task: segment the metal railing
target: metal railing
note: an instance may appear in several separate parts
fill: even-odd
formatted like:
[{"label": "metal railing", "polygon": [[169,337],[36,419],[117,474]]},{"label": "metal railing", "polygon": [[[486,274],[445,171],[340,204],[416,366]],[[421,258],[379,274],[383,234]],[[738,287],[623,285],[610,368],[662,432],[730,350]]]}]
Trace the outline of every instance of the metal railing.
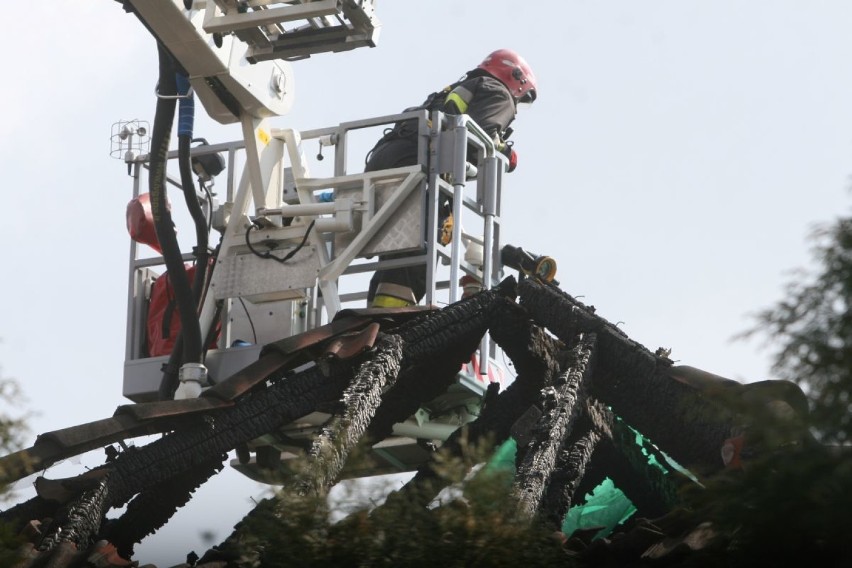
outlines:
[{"label": "metal railing", "polygon": [[[277,239],[281,247],[291,247],[310,231],[314,233],[310,242],[320,259],[315,286],[306,288],[298,311],[310,314],[292,332],[319,326],[332,318],[342,303],[365,301],[367,293],[360,274],[394,267],[426,265],[426,304],[452,303],[460,299],[459,282],[462,273],[480,280],[484,289],[490,288],[501,278],[500,249],[500,190],[505,161],[485,132],[466,116],[450,116],[421,110],[349,122],[326,128],[302,131],[272,129],[271,137],[281,142],[280,184],[271,183],[270,188],[278,188],[280,207],[268,207],[269,200],[255,206],[253,218],[279,217],[293,220],[289,227],[273,222],[246,235],[245,220],[236,219],[234,235],[226,218],[247,209],[238,200],[252,199],[253,191],[237,189],[247,183],[245,171],[238,184],[236,166],[246,145],[241,141],[193,147],[193,156],[215,153],[227,154],[224,203],[214,214],[231,245],[227,255],[247,254],[246,238],[257,244]],[[401,121],[416,121],[418,137],[418,163],[411,167],[364,173],[346,171],[353,136],[360,131],[391,126]],[[147,284],[163,262],[161,257],[140,258],[138,244],[131,241],[126,361],[144,358],[142,350],[145,326]],[[419,219],[418,233],[401,253],[392,259],[383,258],[390,249],[377,253],[370,245],[383,244],[380,231],[400,221],[395,217],[401,203],[407,200],[406,205]],[[312,177],[302,147],[311,142],[334,151],[332,177]],[[450,244],[442,245],[438,240],[440,202],[451,199],[454,222]],[[219,350],[229,350],[232,320],[240,315],[231,308],[231,301],[241,296],[227,294]],[[147,155],[133,160],[133,197],[138,196]],[[490,347],[486,336],[481,347],[481,373],[485,375]],[[332,192],[342,203],[317,203],[319,191]],[[387,194],[383,207],[376,207],[377,186],[399,183],[383,190]],[[168,178],[171,186],[180,187],[176,179]],[[169,159],[177,159],[177,152],[170,152]]]}]

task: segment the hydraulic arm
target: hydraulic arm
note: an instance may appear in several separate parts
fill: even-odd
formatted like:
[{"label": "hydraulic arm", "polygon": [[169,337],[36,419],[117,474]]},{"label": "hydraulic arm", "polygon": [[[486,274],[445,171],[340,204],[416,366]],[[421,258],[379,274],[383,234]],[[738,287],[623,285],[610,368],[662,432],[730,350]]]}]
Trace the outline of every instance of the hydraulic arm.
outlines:
[{"label": "hydraulic arm", "polygon": [[193,88],[210,116],[221,123],[238,122],[244,113],[257,118],[285,115],[290,109],[294,100],[295,82],[289,60],[301,59],[322,52],[348,50],[364,46],[376,46],[380,24],[374,14],[373,0],[335,0],[278,2],[263,0],[249,2],[233,0],[122,0],[125,9],[136,14],[158,41],[162,43],[185,71]]}]

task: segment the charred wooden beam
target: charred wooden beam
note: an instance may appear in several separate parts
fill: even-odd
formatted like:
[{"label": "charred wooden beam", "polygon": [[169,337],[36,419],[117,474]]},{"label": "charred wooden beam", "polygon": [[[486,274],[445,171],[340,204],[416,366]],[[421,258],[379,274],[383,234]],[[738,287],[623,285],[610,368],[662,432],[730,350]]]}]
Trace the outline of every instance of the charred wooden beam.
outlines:
[{"label": "charred wooden beam", "polygon": [[394,387],[383,395],[382,403],[378,409],[369,427],[369,435],[376,440],[381,440],[390,435],[394,424],[405,420],[417,411],[422,404],[444,393],[454,381],[462,364],[468,362],[488,328],[495,302],[509,302],[508,297],[514,298],[514,281],[510,280],[493,289],[479,294],[400,326],[392,332],[404,340],[403,359],[400,374]]},{"label": "charred wooden beam", "polygon": [[511,301],[495,302],[489,325],[490,335],[510,359],[514,365],[517,375],[515,379],[492,403],[485,406],[478,420],[470,425],[471,436],[475,439],[483,435],[493,435],[495,444],[501,443],[510,437],[513,426],[530,407],[537,404],[542,390],[552,385],[560,371],[559,357],[564,347],[543,329],[532,322],[527,311]]},{"label": "charred wooden beam", "polygon": [[389,335],[384,337],[378,342],[375,353],[359,367],[352,381],[343,392],[342,402],[345,409],[342,415],[325,428],[314,442],[310,451],[311,461],[306,473],[299,481],[297,491],[302,494],[312,493],[316,495],[325,494],[336,481],[351,450],[363,435],[381,402],[383,390],[393,386],[398,374],[403,350],[403,341],[399,336]]},{"label": "charred wooden beam", "polygon": [[568,368],[558,376],[553,385],[543,390],[541,403],[543,415],[534,429],[533,440],[518,465],[514,486],[514,491],[518,501],[519,513],[532,519],[538,512],[544,494],[556,464],[559,452],[577,417],[581,413],[585,396],[584,387],[593,368],[594,334],[580,337],[569,356]]},{"label": "charred wooden beam", "polygon": [[607,410],[600,404],[586,398],[582,414],[577,420],[574,430],[566,440],[562,450],[558,456],[557,462],[549,483],[543,505],[542,518],[553,525],[555,530],[561,529],[563,519],[578,496],[584,495],[580,489],[587,478],[592,458],[601,439],[610,437],[609,424],[601,417]]},{"label": "charred wooden beam", "polygon": [[[35,444],[31,447],[0,458],[0,483],[9,483],[37,471],[45,469],[63,459],[127,439],[145,435],[159,434],[180,428],[185,424],[192,424],[198,416],[211,411],[232,406],[233,402],[206,395],[200,398],[180,400],[163,401],[120,406],[112,417],[42,434],[37,437]],[[290,355],[272,351],[220,384],[225,386],[242,383],[249,379],[255,382],[262,382],[290,362]]]},{"label": "charred wooden beam", "polygon": [[38,546],[38,550],[42,552],[49,552],[62,543],[73,543],[75,550],[83,550],[93,544],[105,514],[109,507],[109,493],[108,478],[104,478],[95,488],[86,491],[66,506],[48,530],[44,538]]},{"label": "charred wooden beam", "polygon": [[720,455],[720,448],[730,432],[732,414],[694,388],[669,376],[670,361],[653,353],[628,337],[615,326],[594,313],[594,308],[587,307],[559,289],[526,279],[520,286],[520,302],[536,321],[565,341],[580,333],[596,333],[598,340],[597,361],[589,394],[611,406],[614,412],[645,435],[680,463],[699,473],[718,471],[723,465]]},{"label": "charred wooden beam", "polygon": [[134,545],[166,524],[179,509],[190,501],[194,492],[211,477],[223,469],[227,455],[223,454],[208,459],[192,468],[138,495],[131,500],[124,514],[114,521],[109,522],[101,536],[113,544],[123,558],[129,559],[133,556]]},{"label": "charred wooden beam", "polygon": [[[500,444],[511,436],[513,426],[538,403],[541,391],[552,384],[559,372],[559,353],[563,346],[541,328],[533,324],[525,310],[509,299],[500,297],[492,299],[488,322],[490,335],[512,361],[518,374],[513,383],[496,396],[491,392],[487,395],[479,416],[475,421],[452,434],[443,445],[443,449],[457,455],[462,455],[465,445],[462,440],[473,445],[487,435],[494,444]],[[391,509],[401,500],[410,505],[415,504],[424,506],[430,502],[443,486],[431,460],[421,466],[413,478],[400,490],[390,495],[387,501]]]},{"label": "charred wooden beam", "polygon": [[199,420],[191,427],[181,429],[133,452],[125,452],[116,459],[113,466],[118,474],[109,476],[115,487],[115,504],[120,505],[137,493],[161,483],[190,468],[200,461],[229,451],[241,443],[245,443],[311,412],[321,403],[337,400],[351,377],[351,370],[346,366],[327,378],[315,367],[294,377],[272,384],[269,388],[244,396],[234,407],[210,414]]},{"label": "charred wooden beam", "polygon": [[5,510],[0,513],[0,522],[7,526],[16,533],[22,531],[27,523],[40,520],[46,518],[55,518],[57,509],[60,507],[60,503],[55,502],[36,496],[36,497],[15,505]]},{"label": "charred wooden beam", "polygon": [[[351,377],[351,370],[347,363],[329,376],[324,376],[318,368],[312,368],[286,380],[275,382],[267,388],[245,396],[234,406],[195,420],[182,428],[145,446],[121,453],[107,467],[110,473],[104,481],[105,489],[103,500],[93,505],[87,505],[85,500],[77,500],[83,508],[90,507],[92,515],[100,515],[98,523],[109,508],[123,505],[138,493],[153,489],[173,479],[207,459],[227,452],[238,444],[247,442],[311,412],[321,403],[337,400]],[[36,497],[20,508],[19,513],[40,508],[41,497]]]},{"label": "charred wooden beam", "polygon": [[[346,344],[341,338],[343,334],[362,328],[378,315],[374,313],[354,314],[343,314],[331,323],[265,346],[259,359],[206,391],[199,398],[193,399],[162,401],[119,406],[113,417],[42,434],[31,447],[0,458],[0,483],[9,483],[52,465],[60,460],[133,437],[162,433],[181,428],[185,422],[192,423],[193,414],[201,415],[232,406],[235,399],[272,377],[308,361],[322,348],[335,341]],[[424,312],[425,308],[394,311],[381,319],[381,325],[391,328]]]}]

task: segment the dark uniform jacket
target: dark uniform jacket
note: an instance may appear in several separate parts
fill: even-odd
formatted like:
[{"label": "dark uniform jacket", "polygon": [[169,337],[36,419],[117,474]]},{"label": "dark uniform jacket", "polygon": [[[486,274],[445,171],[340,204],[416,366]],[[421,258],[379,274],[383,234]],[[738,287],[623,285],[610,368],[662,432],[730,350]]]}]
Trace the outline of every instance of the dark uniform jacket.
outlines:
[{"label": "dark uniform jacket", "polygon": [[[458,82],[439,92],[433,93],[422,105],[406,109],[406,111],[419,109],[440,110],[449,114],[467,114],[494,140],[499,150],[503,148],[508,127],[514,119],[516,111],[516,104],[508,89],[499,81],[483,71],[477,69],[469,73]],[[365,172],[417,164],[417,141],[416,122],[405,122],[398,124],[384,135],[368,155]]]}]

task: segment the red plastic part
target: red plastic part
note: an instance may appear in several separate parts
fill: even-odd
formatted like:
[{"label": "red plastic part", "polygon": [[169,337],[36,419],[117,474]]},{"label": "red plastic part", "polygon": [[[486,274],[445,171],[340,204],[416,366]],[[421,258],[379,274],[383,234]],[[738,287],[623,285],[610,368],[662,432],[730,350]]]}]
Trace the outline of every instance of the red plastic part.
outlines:
[{"label": "red plastic part", "polygon": [[[143,193],[129,202],[126,211],[126,218],[127,228],[131,238],[137,242],[148,245],[162,255],[162,251],[157,237],[151,208],[150,197],[148,193]],[[166,207],[170,209],[168,202]]]},{"label": "red plastic part", "polygon": [[[180,317],[168,271],[157,278],[152,287],[146,326],[147,347],[148,357],[154,357],[170,354],[181,328]],[[186,265],[188,282],[192,283],[196,270],[196,266]],[[218,327],[216,335],[208,347],[215,348],[220,331]]]}]

